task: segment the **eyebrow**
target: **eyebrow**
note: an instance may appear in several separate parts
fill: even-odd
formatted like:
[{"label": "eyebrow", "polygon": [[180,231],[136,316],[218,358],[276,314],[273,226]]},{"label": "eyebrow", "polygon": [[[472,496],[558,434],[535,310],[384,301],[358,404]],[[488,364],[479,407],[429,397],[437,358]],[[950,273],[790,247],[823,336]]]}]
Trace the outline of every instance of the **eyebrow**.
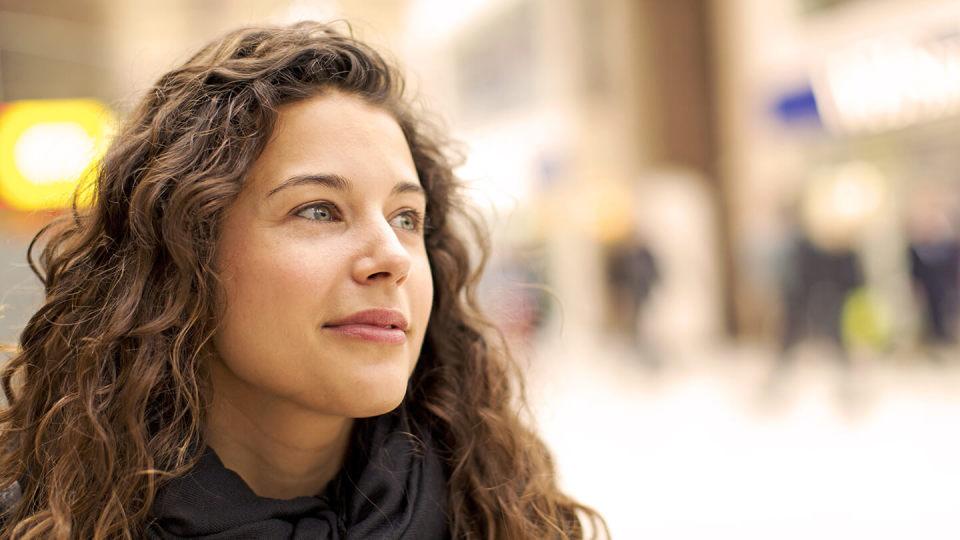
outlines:
[{"label": "eyebrow", "polygon": [[[305,174],[291,177],[285,180],[279,185],[269,191],[265,197],[269,197],[281,190],[292,187],[302,185],[315,185],[324,186],[339,191],[348,192],[352,191],[353,184],[349,179],[337,174]],[[397,195],[407,193],[412,193],[426,196],[425,190],[420,184],[408,181],[401,181],[394,185],[391,191],[391,195]]]}]

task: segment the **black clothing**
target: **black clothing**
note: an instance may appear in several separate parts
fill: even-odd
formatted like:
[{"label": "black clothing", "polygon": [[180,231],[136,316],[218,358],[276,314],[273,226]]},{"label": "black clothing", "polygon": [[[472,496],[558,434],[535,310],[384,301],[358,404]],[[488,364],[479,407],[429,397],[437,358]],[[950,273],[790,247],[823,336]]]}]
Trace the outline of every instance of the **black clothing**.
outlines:
[{"label": "black clothing", "polygon": [[950,343],[957,341],[956,328],[957,318],[960,317],[960,243],[954,240],[935,242],[911,243],[910,250],[911,274],[923,290],[926,304],[926,321],[928,325],[928,337],[933,341]]},{"label": "black clothing", "polygon": [[850,293],[864,284],[864,277],[857,254],[848,249],[837,251],[826,251],[803,237],[795,239],[791,259],[790,271],[785,283],[786,324],[783,347],[788,349],[804,339],[814,337],[826,338],[842,349],[843,345],[842,330],[842,315],[845,301]]},{"label": "black clothing", "polygon": [[304,540],[309,539],[449,539],[449,528],[446,515],[446,479],[439,459],[432,450],[428,433],[412,431],[403,406],[393,413],[357,422],[355,441],[344,467],[320,495],[299,497],[288,500],[271,499],[257,496],[236,473],[226,468],[212,449],[207,449],[196,467],[184,476],[172,480],[160,489],[152,509],[148,537],[154,539],[200,538],[211,540],[270,539]]}]

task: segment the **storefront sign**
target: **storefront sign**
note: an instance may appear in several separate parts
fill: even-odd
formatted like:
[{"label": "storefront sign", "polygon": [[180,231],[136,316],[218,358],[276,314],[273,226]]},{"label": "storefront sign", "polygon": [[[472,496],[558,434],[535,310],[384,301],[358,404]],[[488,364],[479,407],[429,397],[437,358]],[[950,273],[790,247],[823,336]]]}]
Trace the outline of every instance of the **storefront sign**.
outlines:
[{"label": "storefront sign", "polygon": [[836,131],[850,133],[887,131],[926,121],[931,121],[960,113],[960,36],[952,35],[925,42],[899,37],[869,40],[829,54],[815,83],[817,102],[826,125]]}]

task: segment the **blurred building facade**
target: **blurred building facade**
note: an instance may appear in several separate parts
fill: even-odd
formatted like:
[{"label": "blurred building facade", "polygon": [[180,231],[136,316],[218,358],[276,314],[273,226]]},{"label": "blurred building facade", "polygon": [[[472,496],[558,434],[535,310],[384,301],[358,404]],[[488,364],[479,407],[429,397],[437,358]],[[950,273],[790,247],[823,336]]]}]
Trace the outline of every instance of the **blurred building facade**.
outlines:
[{"label": "blurred building facade", "polygon": [[[960,5],[950,0],[462,0],[274,0],[145,2],[36,2],[1,0],[0,5],[0,101],[94,97],[122,116],[157,77],[216,35],[244,24],[347,18],[359,36],[390,52],[406,68],[412,89],[464,145],[466,160],[460,172],[493,229],[496,249],[484,290],[491,309],[517,339],[557,338],[586,341],[620,335],[653,355],[707,349],[732,337],[787,348],[812,336],[840,347],[886,352],[928,340],[948,342],[956,338],[957,284],[958,156],[949,143],[960,127]],[[10,340],[38,298],[21,254],[31,235],[50,215],[0,208],[6,314],[0,339]]]},{"label": "blurred building facade", "polygon": [[[498,281],[498,264],[543,269],[530,277],[547,285],[544,322],[546,335],[575,341],[606,337],[617,327],[669,346],[704,346],[723,337],[725,326],[725,285],[731,272],[722,254],[727,253],[722,191],[716,172],[712,80],[708,56],[710,33],[707,5],[697,1],[659,2],[562,0],[502,0],[471,3],[474,9],[451,9],[443,2],[411,2],[411,24],[404,56],[429,85],[423,87],[449,116],[470,153],[461,175],[477,187],[479,203],[489,212],[500,248],[490,280]],[[494,300],[515,298],[529,287],[508,277],[494,289]],[[618,300],[630,295],[608,279],[612,275],[624,276],[619,285],[633,284],[637,300],[618,310]],[[632,245],[644,254],[632,268],[612,259]],[[642,260],[656,261],[656,282],[642,283],[650,265]]]},{"label": "blurred building facade", "polygon": [[[847,1],[738,0],[715,2],[716,58],[721,134],[721,172],[728,189],[738,293],[735,298],[737,318],[744,334],[780,340],[805,319],[836,317],[845,346],[883,352],[901,350],[929,340],[950,342],[956,339],[958,184],[958,157],[951,142],[960,129],[960,32],[960,3],[949,1]],[[842,269],[804,281],[801,258],[848,257],[855,261],[860,278],[845,277]],[[833,307],[812,298],[819,289],[840,297]],[[807,305],[791,300],[790,288],[800,288]]]}]

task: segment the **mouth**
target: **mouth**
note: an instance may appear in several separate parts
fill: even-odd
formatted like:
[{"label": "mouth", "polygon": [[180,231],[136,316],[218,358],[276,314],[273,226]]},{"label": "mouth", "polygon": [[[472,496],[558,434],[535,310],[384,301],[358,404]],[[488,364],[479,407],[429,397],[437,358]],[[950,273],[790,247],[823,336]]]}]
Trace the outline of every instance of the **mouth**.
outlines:
[{"label": "mouth", "polygon": [[324,329],[342,337],[377,343],[398,345],[406,342],[406,332],[398,327],[392,325],[386,326],[380,326],[364,324],[346,324],[342,325],[330,325],[324,326]]},{"label": "mouth", "polygon": [[402,344],[406,342],[406,332],[408,328],[408,323],[406,318],[399,310],[376,308],[357,312],[341,319],[326,324],[323,328],[343,337],[384,344]]}]

